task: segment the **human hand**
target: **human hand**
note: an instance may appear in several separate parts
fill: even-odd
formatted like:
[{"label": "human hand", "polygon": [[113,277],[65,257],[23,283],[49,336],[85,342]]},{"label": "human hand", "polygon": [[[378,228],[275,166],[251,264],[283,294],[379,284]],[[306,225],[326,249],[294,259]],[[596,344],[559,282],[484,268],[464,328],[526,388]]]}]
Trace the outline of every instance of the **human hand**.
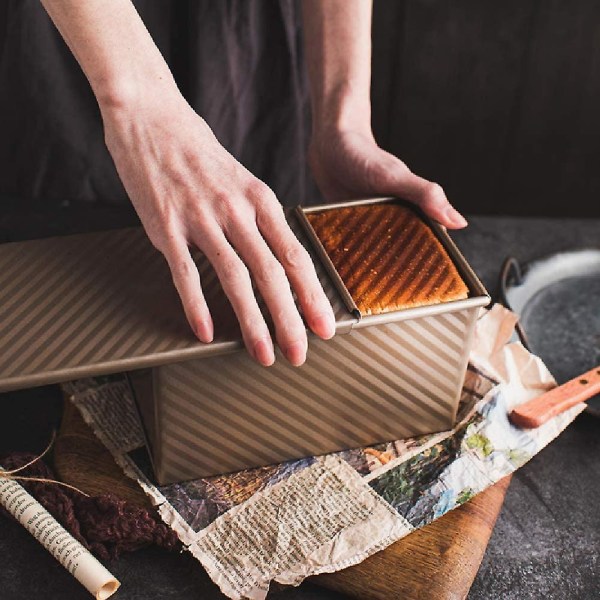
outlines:
[{"label": "human hand", "polygon": [[319,282],[309,255],[296,238],[286,222],[282,208],[271,190],[249,172],[221,146],[206,123],[194,112],[177,91],[169,90],[162,94],[151,94],[139,101],[101,107],[105,128],[105,140],[121,179],[151,242],[166,258],[189,323],[199,339],[205,342],[212,342],[214,326],[203,293],[198,271],[189,251],[190,245],[199,248],[212,264],[239,320],[244,342],[249,352],[259,363],[268,366],[274,362],[273,342],[252,290],[250,272],[265,302],[275,325],[277,343],[293,366],[303,364],[307,350],[306,330],[293,298],[290,282],[310,329],[324,339],[332,337],[335,331],[333,312]]},{"label": "human hand", "polygon": [[398,158],[380,148],[369,129],[365,131],[349,130],[320,131],[313,136],[309,150],[309,161],[314,178],[320,190],[328,201],[335,201],[384,195],[395,196],[411,201],[422,209],[428,215],[450,229],[458,229],[466,226],[467,222],[449,203],[441,186],[420,177],[411,172],[407,165]]}]

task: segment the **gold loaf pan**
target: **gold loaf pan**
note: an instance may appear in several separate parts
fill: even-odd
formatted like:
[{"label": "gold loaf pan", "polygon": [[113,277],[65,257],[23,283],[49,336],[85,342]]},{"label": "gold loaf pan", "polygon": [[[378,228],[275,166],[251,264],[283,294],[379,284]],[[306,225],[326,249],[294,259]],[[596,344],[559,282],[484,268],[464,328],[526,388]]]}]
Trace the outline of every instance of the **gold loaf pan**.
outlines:
[{"label": "gold loaf pan", "polygon": [[209,345],[199,342],[188,328],[165,261],[137,228],[0,245],[0,391],[10,390],[127,370],[143,422],[157,481],[164,484],[383,442],[451,427],[456,415],[474,324],[480,307],[489,302],[487,294],[446,233],[436,223],[427,223],[451,260],[468,289],[469,297],[375,314],[361,315],[306,217],[312,212],[352,206],[379,206],[399,203],[394,199],[373,199],[287,212],[290,224],[313,258],[318,275],[333,306],[336,320],[336,336],[327,342],[311,335],[307,363],[299,368],[290,367],[280,355],[272,368],[262,368],[245,354],[236,320],[210,265],[201,255],[195,256],[215,322],[215,341]]},{"label": "gold loaf pan", "polygon": [[[412,301],[377,314],[360,311],[336,267],[315,229],[311,216],[357,208],[377,211],[382,207],[405,215],[406,205],[395,199],[372,200],[295,210],[297,219],[290,220],[300,239],[311,252],[319,276],[339,311],[340,298],[346,305],[346,319],[350,318],[350,327],[338,328],[338,335],[328,342],[311,336],[307,361],[301,368],[291,367],[279,353],[275,365],[264,370],[242,352],[179,363],[129,375],[144,419],[158,482],[168,483],[379,443],[449,429],[455,421],[475,323],[481,306],[490,302],[486,292],[443,228],[414,211],[407,215],[408,226],[413,219],[427,236],[430,268],[422,269],[418,258],[414,270],[403,274],[399,268],[393,276],[403,278],[409,286],[419,272],[447,281],[435,284],[451,291],[427,303]],[[359,264],[372,264],[373,259],[365,252],[358,252]],[[374,253],[379,252],[376,244],[364,244]]]}]

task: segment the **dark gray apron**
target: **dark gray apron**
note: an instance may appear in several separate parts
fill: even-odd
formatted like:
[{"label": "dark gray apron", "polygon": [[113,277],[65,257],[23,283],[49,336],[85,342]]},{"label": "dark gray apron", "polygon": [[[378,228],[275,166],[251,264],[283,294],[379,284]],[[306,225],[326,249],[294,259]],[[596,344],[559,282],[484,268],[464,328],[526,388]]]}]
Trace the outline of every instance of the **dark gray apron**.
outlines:
[{"label": "dark gray apron", "polygon": [[[181,91],[197,112],[207,121],[222,144],[252,172],[272,187],[284,205],[306,201],[305,151],[308,127],[307,96],[301,42],[299,6],[292,0],[138,0],[134,4],[174,74]],[[75,206],[122,205],[129,202],[104,143],[99,110],[87,80],[38,0],[11,0],[0,3],[0,198],[5,212],[16,205],[21,209],[42,203],[45,208]]]}]

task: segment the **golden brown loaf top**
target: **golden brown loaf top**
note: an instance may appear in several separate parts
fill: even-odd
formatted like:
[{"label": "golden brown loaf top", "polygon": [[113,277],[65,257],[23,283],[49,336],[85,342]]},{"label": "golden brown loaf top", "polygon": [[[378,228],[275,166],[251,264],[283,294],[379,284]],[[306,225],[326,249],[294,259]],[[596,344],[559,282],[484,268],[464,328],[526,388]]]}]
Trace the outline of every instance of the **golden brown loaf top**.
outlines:
[{"label": "golden brown loaf top", "polygon": [[307,214],[308,219],[362,315],[376,314],[467,298],[468,289],[446,251],[431,229],[413,210],[400,204],[384,203],[322,210]]}]

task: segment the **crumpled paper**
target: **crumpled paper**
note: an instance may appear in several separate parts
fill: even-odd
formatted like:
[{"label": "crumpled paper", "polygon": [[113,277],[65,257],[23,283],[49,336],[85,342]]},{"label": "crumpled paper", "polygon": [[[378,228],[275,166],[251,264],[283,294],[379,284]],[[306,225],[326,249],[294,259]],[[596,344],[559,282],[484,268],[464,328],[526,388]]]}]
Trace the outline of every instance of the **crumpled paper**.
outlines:
[{"label": "crumpled paper", "polygon": [[307,576],[339,570],[357,563],[463,503],[524,464],[551,441],[584,409],[583,403],[534,430],[520,430],[511,424],[507,415],[513,407],[551,388],[556,384],[541,360],[528,352],[519,342],[510,342],[517,316],[498,304],[479,318],[463,392],[458,422],[454,430],[352,450],[178,484],[155,486],[151,480],[151,470],[133,397],[124,377],[79,380],[65,386],[84,418],[130,477],[136,479],[158,508],[163,520],[176,531],[189,552],[201,563],[226,596],[233,599],[248,598],[262,600],[266,596],[271,580],[296,586]]}]

